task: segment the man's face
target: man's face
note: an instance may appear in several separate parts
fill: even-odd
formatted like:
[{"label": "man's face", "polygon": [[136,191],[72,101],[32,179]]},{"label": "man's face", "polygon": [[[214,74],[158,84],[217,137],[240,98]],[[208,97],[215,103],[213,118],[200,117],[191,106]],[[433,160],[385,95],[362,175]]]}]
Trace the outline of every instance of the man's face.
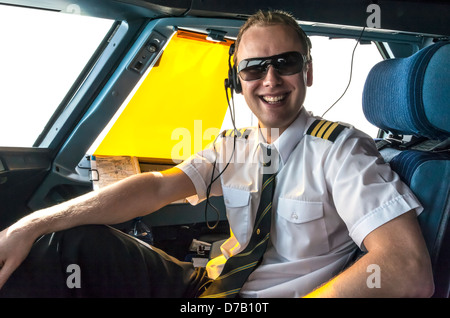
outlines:
[{"label": "man's face", "polygon": [[[296,74],[284,76],[279,75],[273,66],[269,66],[266,76],[261,79],[253,81],[243,81],[241,78],[242,92],[248,105],[254,114],[258,117],[260,128],[279,128],[280,135],[296,118],[303,104],[306,93],[306,87],[312,85],[312,63],[306,63],[302,72]],[[249,28],[243,35],[237,53],[237,64],[244,59],[259,57],[268,57],[292,51],[296,51],[306,55],[306,49],[302,47],[299,37],[294,29],[285,25],[272,25],[270,26],[254,26]]]}]

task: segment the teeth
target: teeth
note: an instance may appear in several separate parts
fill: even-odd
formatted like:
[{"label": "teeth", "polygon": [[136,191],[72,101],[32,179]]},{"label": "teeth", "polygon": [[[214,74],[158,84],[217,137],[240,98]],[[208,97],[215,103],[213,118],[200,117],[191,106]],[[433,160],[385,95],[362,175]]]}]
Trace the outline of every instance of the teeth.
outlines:
[{"label": "teeth", "polygon": [[262,97],[264,101],[268,102],[269,103],[274,103],[278,102],[282,100],[287,96],[285,95],[281,95],[279,96],[264,96]]}]

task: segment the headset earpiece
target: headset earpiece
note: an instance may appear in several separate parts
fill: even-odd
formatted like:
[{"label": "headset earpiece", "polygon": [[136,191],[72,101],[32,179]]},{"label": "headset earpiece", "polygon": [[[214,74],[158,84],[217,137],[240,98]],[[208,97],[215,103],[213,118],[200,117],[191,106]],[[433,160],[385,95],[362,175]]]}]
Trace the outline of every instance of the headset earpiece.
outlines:
[{"label": "headset earpiece", "polygon": [[237,69],[236,66],[233,66],[232,69],[232,73],[233,87],[236,93],[238,94],[242,92],[242,89],[239,77],[237,73]]},{"label": "headset earpiece", "polygon": [[234,91],[238,94],[242,92],[242,89],[238,75],[236,66],[232,66],[231,64],[231,60],[235,50],[235,44],[230,45],[229,56],[229,62],[228,60],[229,66],[228,77],[229,78],[225,79],[225,84],[226,88],[234,89]]}]

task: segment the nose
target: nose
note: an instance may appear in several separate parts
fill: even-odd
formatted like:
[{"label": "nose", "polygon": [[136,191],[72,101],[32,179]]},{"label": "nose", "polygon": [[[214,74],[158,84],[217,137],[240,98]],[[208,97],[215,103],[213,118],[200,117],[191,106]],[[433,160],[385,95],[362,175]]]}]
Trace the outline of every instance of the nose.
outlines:
[{"label": "nose", "polygon": [[269,87],[274,87],[280,85],[282,81],[282,78],[276,69],[271,65],[269,65],[266,72],[266,76],[265,74],[263,85]]}]

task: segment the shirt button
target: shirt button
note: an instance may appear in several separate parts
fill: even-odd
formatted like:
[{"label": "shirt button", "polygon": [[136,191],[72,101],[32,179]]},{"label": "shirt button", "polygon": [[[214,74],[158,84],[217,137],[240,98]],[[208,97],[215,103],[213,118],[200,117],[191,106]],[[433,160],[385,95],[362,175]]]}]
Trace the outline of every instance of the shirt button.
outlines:
[{"label": "shirt button", "polygon": [[291,216],[292,219],[297,220],[298,218],[298,216],[294,211]]}]

